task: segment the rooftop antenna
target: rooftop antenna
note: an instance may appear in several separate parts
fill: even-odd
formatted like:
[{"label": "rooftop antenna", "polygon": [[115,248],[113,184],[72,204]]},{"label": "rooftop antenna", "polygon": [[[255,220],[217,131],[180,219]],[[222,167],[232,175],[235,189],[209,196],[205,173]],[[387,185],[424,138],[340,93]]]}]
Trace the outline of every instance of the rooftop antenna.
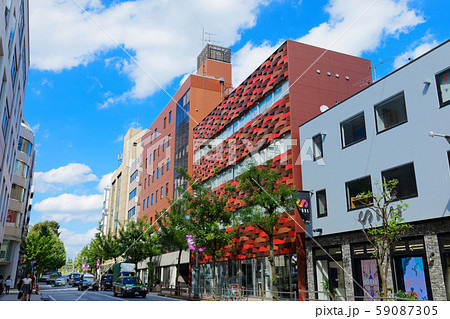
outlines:
[{"label": "rooftop antenna", "polygon": [[389,58],[391,59],[388,59],[375,65],[370,67],[373,71],[373,82],[376,82],[376,68],[377,68],[383,64],[393,59],[394,58]]}]

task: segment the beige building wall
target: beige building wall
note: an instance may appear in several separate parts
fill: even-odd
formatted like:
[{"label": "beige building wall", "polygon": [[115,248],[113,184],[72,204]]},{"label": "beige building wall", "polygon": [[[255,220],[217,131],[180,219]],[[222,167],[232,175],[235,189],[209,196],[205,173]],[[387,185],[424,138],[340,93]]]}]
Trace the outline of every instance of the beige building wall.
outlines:
[{"label": "beige building wall", "polygon": [[[130,178],[134,171],[132,168],[136,166],[136,160],[140,158],[143,150],[141,143],[141,139],[145,132],[145,130],[135,129],[129,129],[124,138],[124,143],[122,157],[122,162],[111,178],[111,185],[108,219],[108,229],[113,235],[118,234],[119,229],[126,225],[128,218],[128,210],[131,209],[130,204],[129,195],[132,190],[131,188],[136,184],[136,180],[130,183]],[[136,192],[136,199],[140,195]]]}]

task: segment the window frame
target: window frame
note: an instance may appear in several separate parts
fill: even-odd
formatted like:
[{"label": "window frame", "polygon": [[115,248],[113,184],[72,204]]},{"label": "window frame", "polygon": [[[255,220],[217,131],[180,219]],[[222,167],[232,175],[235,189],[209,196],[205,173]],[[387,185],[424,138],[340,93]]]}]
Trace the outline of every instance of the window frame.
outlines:
[{"label": "window frame", "polygon": [[[369,178],[370,191],[369,189],[369,191],[373,193],[372,182],[371,175],[367,175],[354,179],[350,180],[346,182],[345,183],[345,190],[346,200],[347,210],[348,212],[366,208],[367,206],[358,207],[352,208],[351,205],[351,197],[348,191],[348,184],[354,182],[365,179]],[[372,203],[370,206],[374,205],[373,204],[373,200]]]},{"label": "window frame", "polygon": [[[350,117],[345,120],[340,122],[340,126],[341,140],[342,149],[344,149],[351,146],[363,141],[367,139],[367,133],[366,126],[364,110]],[[365,134],[364,138],[362,138],[358,140],[356,140],[348,144],[345,144],[345,135],[343,129],[344,124],[345,124],[355,119],[362,115],[364,123]]]},{"label": "window frame", "polygon": [[[381,172],[382,183],[384,184],[388,181],[386,179],[385,181],[384,173],[389,172],[408,166],[412,166],[412,171],[415,184],[415,189],[416,193],[412,195],[410,195],[399,197],[396,196],[396,198],[392,200],[394,201],[403,200],[417,197],[419,196],[418,191],[416,175],[415,171],[414,162],[409,162],[404,164],[398,165],[394,167],[389,168],[382,171]],[[400,179],[396,178],[398,181],[400,185]]]},{"label": "window frame", "polygon": [[[398,93],[393,95],[374,105],[374,114],[376,131],[377,135],[389,130],[406,123],[408,122],[408,119],[406,107],[406,100],[404,91],[402,91]],[[405,109],[405,120],[399,122],[382,130],[378,127],[378,123],[377,108],[386,103],[400,96],[401,94],[403,97],[403,101]]]},{"label": "window frame", "polygon": [[444,102],[442,100],[442,92],[438,81],[438,77],[439,77],[444,73],[449,72],[449,77],[450,75],[450,67],[447,68],[435,74],[436,87],[438,95],[439,103],[439,108],[442,108],[448,105],[450,105],[450,98],[448,101]]},{"label": "window frame", "polygon": [[[316,191],[316,200],[317,216],[318,220],[320,218],[327,217],[328,215],[327,202],[326,193],[326,189],[322,189],[318,191]],[[319,207],[319,193],[320,193],[323,192],[325,199],[325,212],[324,214],[320,214]]]},{"label": "window frame", "polygon": [[[312,137],[313,145],[313,161],[316,161],[320,159],[323,159],[323,141],[322,134],[320,133]],[[320,150],[321,154],[316,156],[316,145],[315,140],[316,138],[320,138]]]}]

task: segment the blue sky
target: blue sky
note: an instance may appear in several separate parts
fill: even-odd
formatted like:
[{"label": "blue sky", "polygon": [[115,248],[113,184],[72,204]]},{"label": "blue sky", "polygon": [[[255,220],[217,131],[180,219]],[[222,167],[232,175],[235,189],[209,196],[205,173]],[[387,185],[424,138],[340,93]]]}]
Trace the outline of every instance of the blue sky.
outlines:
[{"label": "blue sky", "polygon": [[31,67],[28,76],[24,115],[36,134],[35,194],[31,222],[35,223],[48,219],[55,219],[61,224],[62,235],[69,257],[74,257],[92,238],[101,215],[102,190],[108,177],[118,166],[117,155],[122,152],[122,138],[130,127],[148,127],[177,90],[184,75],[195,71],[196,58],[202,47],[202,30],[212,33],[211,40],[218,44],[232,48],[233,80],[235,87],[287,38],[371,59],[373,65],[389,60],[376,68],[378,79],[448,39],[449,1],[403,0],[246,0],[209,1],[205,0],[174,1],[152,0],[131,1],[71,0],[30,0]]}]

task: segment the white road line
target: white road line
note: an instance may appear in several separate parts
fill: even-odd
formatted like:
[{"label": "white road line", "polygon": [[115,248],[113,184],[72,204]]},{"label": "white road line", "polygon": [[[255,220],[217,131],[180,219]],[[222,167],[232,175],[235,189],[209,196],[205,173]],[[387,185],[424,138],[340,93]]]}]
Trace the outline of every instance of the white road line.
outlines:
[{"label": "white road line", "polygon": [[98,292],[91,292],[101,296],[103,296],[117,300],[122,301],[123,301],[125,300],[117,297],[116,297],[108,295],[102,294]]}]

